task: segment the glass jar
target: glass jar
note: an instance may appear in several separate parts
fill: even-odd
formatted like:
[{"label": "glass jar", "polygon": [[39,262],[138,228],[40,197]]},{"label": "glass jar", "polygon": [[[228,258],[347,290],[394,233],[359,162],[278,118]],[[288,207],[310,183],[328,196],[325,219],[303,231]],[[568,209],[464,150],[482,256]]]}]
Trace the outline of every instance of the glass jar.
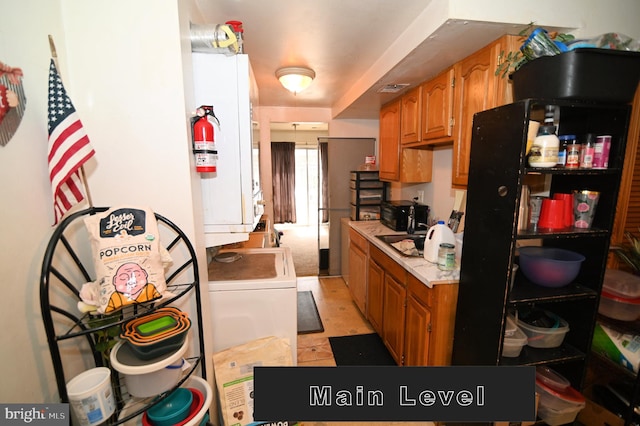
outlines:
[{"label": "glass jar", "polygon": [[443,243],[439,245],[438,256],[438,260],[437,265],[439,269],[447,271],[455,269],[455,245],[448,243]]}]

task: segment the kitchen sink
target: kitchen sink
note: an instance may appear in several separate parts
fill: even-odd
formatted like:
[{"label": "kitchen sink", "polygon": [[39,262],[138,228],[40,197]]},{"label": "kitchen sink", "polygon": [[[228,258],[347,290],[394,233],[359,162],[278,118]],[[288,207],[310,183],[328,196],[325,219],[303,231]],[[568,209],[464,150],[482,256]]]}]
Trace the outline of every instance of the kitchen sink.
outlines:
[{"label": "kitchen sink", "polygon": [[[377,235],[376,238],[377,238],[402,255],[408,257],[422,257],[423,253],[424,243],[426,235],[424,234],[393,234],[391,235]],[[417,253],[414,251],[411,253],[403,250],[395,245],[393,244],[406,240],[413,240]],[[407,248],[412,248],[408,243]]]}]

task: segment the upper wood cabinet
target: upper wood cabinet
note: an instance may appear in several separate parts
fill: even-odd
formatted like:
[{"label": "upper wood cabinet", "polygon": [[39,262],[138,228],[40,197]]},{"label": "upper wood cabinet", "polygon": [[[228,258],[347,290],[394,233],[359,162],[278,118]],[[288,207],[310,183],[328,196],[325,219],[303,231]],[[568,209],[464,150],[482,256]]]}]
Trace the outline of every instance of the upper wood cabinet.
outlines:
[{"label": "upper wood cabinet", "polygon": [[398,181],[400,174],[400,132],[401,104],[399,99],[381,107],[379,124],[380,128],[380,133],[379,150],[378,154],[379,158],[379,176],[381,180],[385,180]]},{"label": "upper wood cabinet", "polygon": [[433,79],[422,84],[420,88],[421,92],[421,128],[422,130],[421,139],[428,143],[451,142],[453,123],[454,69],[450,68]]},{"label": "upper wood cabinet", "polygon": [[418,86],[404,94],[401,98],[401,144],[409,144],[421,141],[421,87]]},{"label": "upper wood cabinet", "polygon": [[517,36],[504,36],[459,62],[454,65],[455,78],[454,99],[453,157],[452,174],[452,186],[457,187],[466,187],[468,180],[469,161],[473,118],[475,113],[489,109],[510,102],[511,98],[511,89],[506,77],[496,76],[495,72],[504,52],[515,50],[518,38]]},{"label": "upper wood cabinet", "polygon": [[467,186],[473,114],[513,101],[510,79],[494,73],[507,52],[517,50],[521,41],[519,36],[505,35],[442,72],[434,78],[409,91],[396,100],[382,107],[380,118],[380,178],[384,180],[411,183],[430,182],[432,171],[432,146],[453,143],[452,186],[463,188]]},{"label": "upper wood cabinet", "polygon": [[[408,145],[401,145],[401,120],[405,113],[402,102],[404,97],[382,107],[380,113],[379,173],[380,180],[410,183],[421,183],[430,182],[432,177],[432,170],[433,152],[425,146],[415,147],[415,142]],[[408,103],[410,111],[414,111],[414,103]]]}]

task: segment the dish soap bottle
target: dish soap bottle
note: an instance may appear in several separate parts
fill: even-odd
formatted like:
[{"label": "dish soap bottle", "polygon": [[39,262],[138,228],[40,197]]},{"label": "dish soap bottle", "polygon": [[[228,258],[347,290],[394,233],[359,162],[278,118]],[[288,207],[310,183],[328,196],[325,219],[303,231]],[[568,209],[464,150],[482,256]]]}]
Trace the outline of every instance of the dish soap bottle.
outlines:
[{"label": "dish soap bottle", "polygon": [[544,124],[539,128],[537,136],[534,140],[529,154],[529,158],[528,162],[531,167],[548,168],[557,166],[558,161],[559,139],[556,134],[556,127],[554,124],[554,118],[555,106],[548,104],[545,108],[545,117]]}]

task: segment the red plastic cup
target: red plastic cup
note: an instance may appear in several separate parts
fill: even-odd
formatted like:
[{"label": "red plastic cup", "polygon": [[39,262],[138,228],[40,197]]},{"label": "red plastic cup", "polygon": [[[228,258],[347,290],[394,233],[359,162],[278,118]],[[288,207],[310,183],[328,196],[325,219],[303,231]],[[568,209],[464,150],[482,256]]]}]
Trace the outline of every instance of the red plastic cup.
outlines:
[{"label": "red plastic cup", "polygon": [[564,224],[566,228],[572,227],[574,223],[573,210],[573,194],[569,193],[557,193],[553,195],[553,199],[558,200],[562,200],[564,204]]},{"label": "red plastic cup", "polygon": [[565,200],[559,200],[546,198],[542,202],[540,217],[538,224],[538,228],[543,229],[549,229],[554,230],[566,228],[565,221]]}]

